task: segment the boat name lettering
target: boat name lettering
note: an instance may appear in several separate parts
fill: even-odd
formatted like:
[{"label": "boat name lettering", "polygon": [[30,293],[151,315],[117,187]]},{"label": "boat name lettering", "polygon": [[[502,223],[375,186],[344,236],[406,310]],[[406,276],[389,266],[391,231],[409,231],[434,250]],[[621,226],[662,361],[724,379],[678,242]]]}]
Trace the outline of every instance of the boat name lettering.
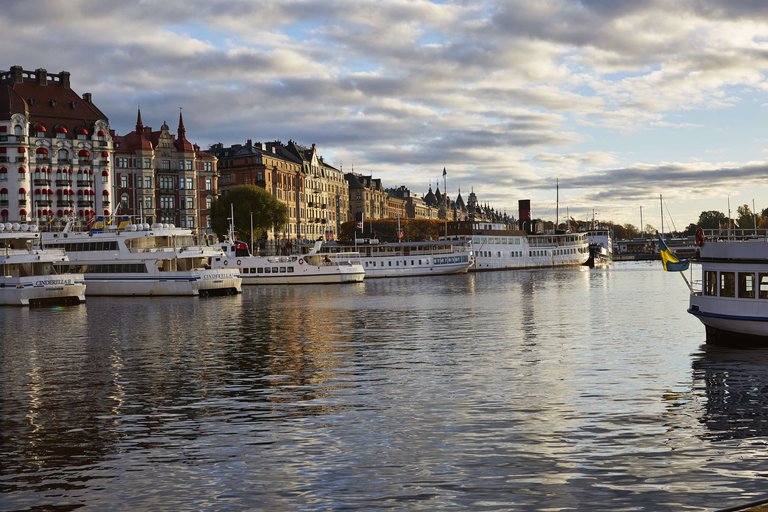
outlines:
[{"label": "boat name lettering", "polygon": [[74,284],[73,280],[56,280],[50,279],[52,280],[40,280],[36,281],[34,286],[40,286],[61,285],[70,285]]},{"label": "boat name lettering", "polygon": [[203,279],[209,280],[214,279],[225,279],[233,277],[233,274],[227,274],[207,274],[203,275]]},{"label": "boat name lettering", "polygon": [[438,265],[442,264],[461,263],[468,261],[468,256],[464,255],[459,256],[435,257],[433,259],[434,264]]}]

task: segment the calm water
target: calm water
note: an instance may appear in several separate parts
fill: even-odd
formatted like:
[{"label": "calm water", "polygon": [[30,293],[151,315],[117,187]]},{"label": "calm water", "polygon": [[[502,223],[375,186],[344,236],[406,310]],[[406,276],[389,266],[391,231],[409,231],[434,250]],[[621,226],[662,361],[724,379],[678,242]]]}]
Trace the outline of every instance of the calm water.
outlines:
[{"label": "calm water", "polygon": [[726,351],[704,346],[704,328],[686,312],[688,290],[679,275],[661,271],[658,263],[619,263],[609,270],[576,269],[368,281],[354,286],[245,287],[241,296],[204,299],[90,299],[86,305],[61,309],[0,309],[0,509],[5,510],[662,510],[712,510],[768,496],[768,351]]}]

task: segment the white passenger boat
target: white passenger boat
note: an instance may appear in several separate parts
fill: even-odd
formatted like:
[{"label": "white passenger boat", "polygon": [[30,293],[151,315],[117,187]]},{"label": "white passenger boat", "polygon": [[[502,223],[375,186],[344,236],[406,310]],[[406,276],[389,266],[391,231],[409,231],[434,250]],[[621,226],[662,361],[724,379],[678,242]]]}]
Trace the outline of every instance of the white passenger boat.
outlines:
[{"label": "white passenger boat", "polygon": [[591,268],[608,265],[613,262],[613,249],[612,236],[610,230],[606,229],[596,229],[587,231],[587,237],[589,253],[589,257],[585,265]]},{"label": "white passenger boat", "polygon": [[557,267],[562,266],[576,266],[584,264],[589,259],[589,246],[586,233],[548,234],[527,234],[522,230],[511,229],[506,223],[475,221],[460,221],[447,223],[447,240],[471,242],[475,262],[472,271]]},{"label": "white passenger boat", "polygon": [[41,247],[41,235],[35,225],[12,223],[0,223],[0,266],[2,270],[0,277],[0,305],[35,306],[78,304],[85,301],[85,286],[84,275],[77,273],[58,273],[54,265],[68,260],[63,251]]},{"label": "white passenger boat", "polygon": [[229,238],[216,246],[224,252],[212,260],[213,269],[238,269],[245,285],[267,284],[321,284],[362,282],[366,274],[361,262],[359,253],[351,251],[335,253],[319,252],[320,241],[306,254],[267,256],[251,255],[246,243]]},{"label": "white passenger boat", "polygon": [[122,223],[119,227],[107,226],[100,230],[74,231],[71,221],[62,232],[47,232],[43,234],[45,246],[65,250],[71,261],[59,264],[60,268],[84,273],[87,286],[86,295],[135,296],[190,296],[229,295],[241,292],[242,281],[238,269],[211,269],[211,260],[223,253],[214,247],[197,245],[191,230],[177,227],[171,224],[132,224]]},{"label": "white passenger boat", "polygon": [[759,236],[747,231],[726,233],[719,230],[708,231],[698,230],[696,240],[700,247],[701,281],[693,281],[688,312],[697,317],[705,326],[707,343],[720,345],[757,345],[768,346],[768,237],[765,233]]},{"label": "white passenger boat", "polygon": [[380,243],[378,239],[358,239],[356,245],[342,245],[330,242],[323,245],[323,251],[334,253],[349,251],[358,251],[365,271],[366,278],[400,277],[466,273],[473,263],[471,244],[463,242],[439,241]]}]

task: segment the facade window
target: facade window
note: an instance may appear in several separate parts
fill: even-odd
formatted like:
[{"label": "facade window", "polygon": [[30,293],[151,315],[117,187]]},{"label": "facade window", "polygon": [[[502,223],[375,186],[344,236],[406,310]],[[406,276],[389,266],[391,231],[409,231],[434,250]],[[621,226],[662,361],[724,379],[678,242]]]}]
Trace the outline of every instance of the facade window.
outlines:
[{"label": "facade window", "polygon": [[196,227],[195,226],[195,224],[194,217],[187,217],[187,227],[192,228]]},{"label": "facade window", "polygon": [[212,196],[206,196],[205,200],[206,204],[206,209],[210,209],[212,207],[212,203],[213,199]]},{"label": "facade window", "polygon": [[145,187],[143,188],[150,189],[152,188],[152,177],[145,177]]},{"label": "facade window", "polygon": [[187,178],[185,179],[186,183],[186,187],[187,189],[192,190],[194,187],[194,183],[193,178]]},{"label": "facade window", "polygon": [[203,163],[203,165],[204,171],[208,172],[212,172],[213,170],[213,163],[209,161],[207,161]]},{"label": "facade window", "polygon": [[143,168],[147,169],[151,169],[152,167],[152,159],[150,158],[144,158],[143,161]]},{"label": "facade window", "polygon": [[129,194],[125,193],[121,195],[120,202],[120,206],[123,210],[128,208],[128,195]]},{"label": "facade window", "polygon": [[135,180],[136,182],[136,186],[139,190],[140,189],[142,188],[143,180],[141,176],[137,176]]},{"label": "facade window", "polygon": [[120,187],[123,188],[127,188],[128,186],[128,182],[127,175],[122,174],[121,176],[120,174]]},{"label": "facade window", "polygon": [[173,199],[175,199],[171,196],[161,196],[160,199],[160,205],[161,209],[173,209],[174,207],[174,203]]},{"label": "facade window", "polygon": [[186,197],[185,200],[185,208],[189,210],[194,209],[194,202],[192,197]]},{"label": "facade window", "polygon": [[171,168],[171,161],[169,160],[162,160],[161,165],[161,169],[164,170],[170,170]]},{"label": "facade window", "polygon": [[212,190],[212,179],[210,178],[206,178],[205,181],[205,190]]},{"label": "facade window", "polygon": [[150,196],[145,196],[144,199],[144,208],[150,209],[153,208],[152,202],[153,204],[152,197]]},{"label": "facade window", "polygon": [[178,162],[179,166],[178,169],[180,170],[184,170],[184,160],[179,160]]},{"label": "facade window", "polygon": [[758,273],[759,283],[759,299],[768,299],[768,273]]},{"label": "facade window", "polygon": [[118,168],[128,168],[130,164],[129,162],[129,158],[125,157],[119,157],[117,158],[116,159],[116,163]]},{"label": "facade window", "polygon": [[163,189],[173,189],[174,187],[174,180],[172,176],[161,176],[159,177],[160,183],[160,188]]},{"label": "facade window", "polygon": [[193,160],[186,160],[185,163],[185,170],[189,170],[189,171],[193,170]]}]

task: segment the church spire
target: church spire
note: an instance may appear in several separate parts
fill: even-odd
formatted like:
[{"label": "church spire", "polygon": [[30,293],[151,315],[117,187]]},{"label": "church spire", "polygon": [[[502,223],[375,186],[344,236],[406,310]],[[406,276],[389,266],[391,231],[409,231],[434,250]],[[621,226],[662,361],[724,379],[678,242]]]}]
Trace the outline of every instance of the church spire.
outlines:
[{"label": "church spire", "polygon": [[178,126],[177,137],[179,141],[184,141],[186,138],[186,131],[184,126],[182,113],[182,109],[183,108],[179,107],[180,112],[179,113],[179,122]]},{"label": "church spire", "polygon": [[143,133],[143,123],[142,121],[140,108],[139,106],[136,124],[136,130],[137,134]]}]

